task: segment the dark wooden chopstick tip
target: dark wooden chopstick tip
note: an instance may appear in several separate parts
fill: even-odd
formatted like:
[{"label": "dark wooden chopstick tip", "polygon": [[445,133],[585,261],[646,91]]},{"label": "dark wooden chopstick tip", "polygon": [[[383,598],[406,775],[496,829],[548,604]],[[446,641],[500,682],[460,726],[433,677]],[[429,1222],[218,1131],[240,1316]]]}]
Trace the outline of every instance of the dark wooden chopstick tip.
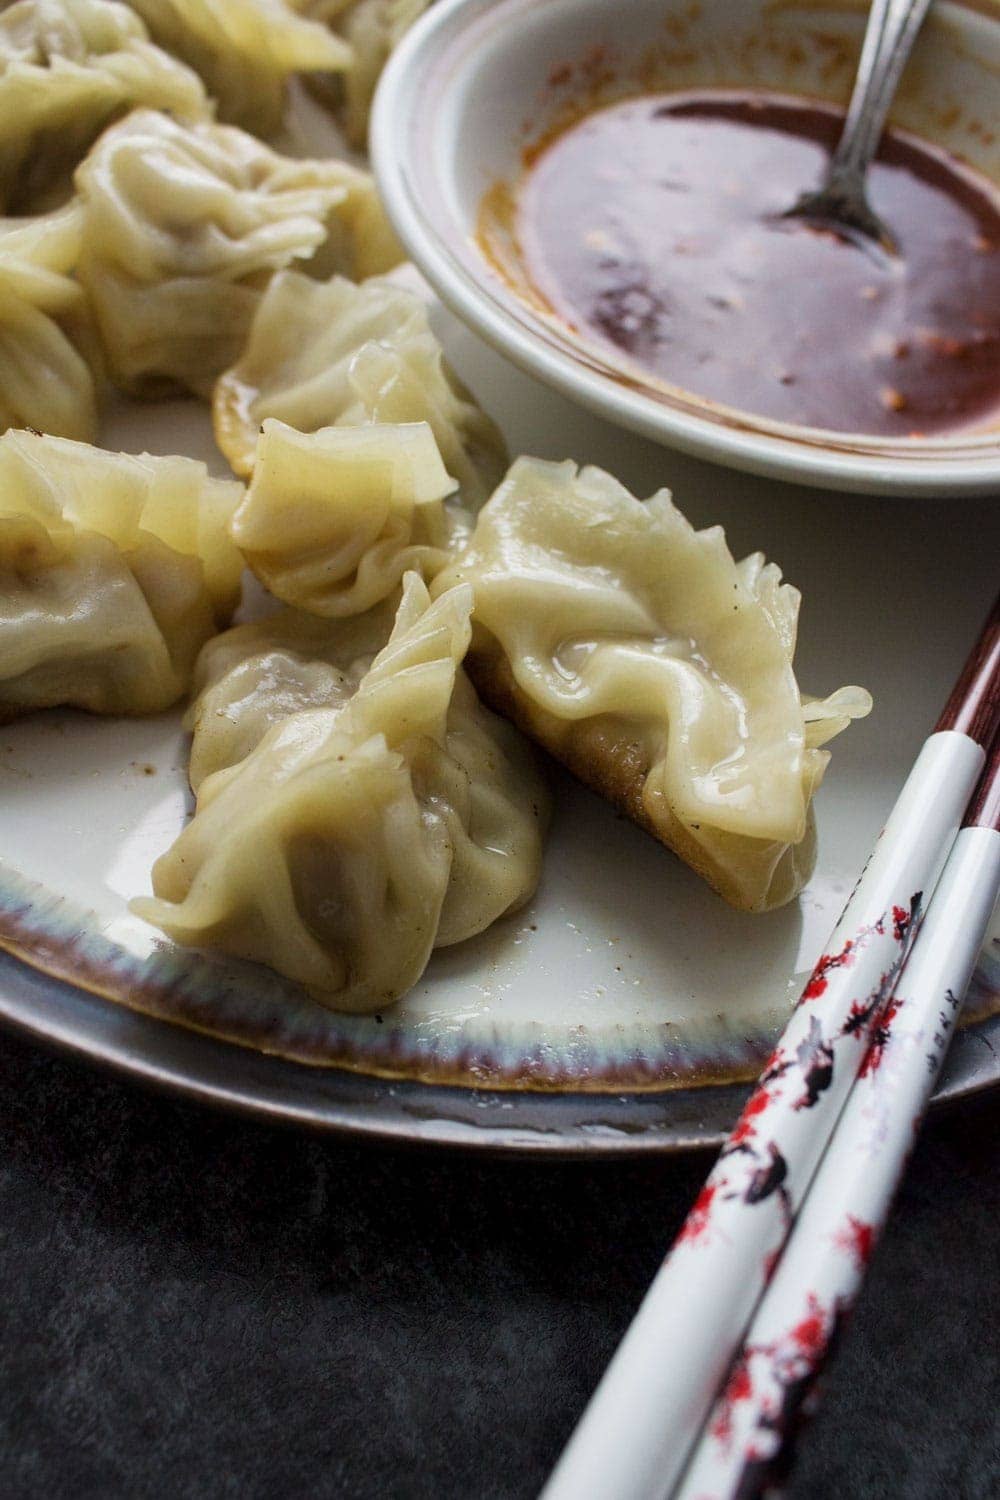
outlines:
[{"label": "dark wooden chopstick tip", "polygon": [[990,614],[935,726],[936,731],[951,730],[963,733],[985,748],[992,742],[1000,724],[1000,595],[997,596]]}]

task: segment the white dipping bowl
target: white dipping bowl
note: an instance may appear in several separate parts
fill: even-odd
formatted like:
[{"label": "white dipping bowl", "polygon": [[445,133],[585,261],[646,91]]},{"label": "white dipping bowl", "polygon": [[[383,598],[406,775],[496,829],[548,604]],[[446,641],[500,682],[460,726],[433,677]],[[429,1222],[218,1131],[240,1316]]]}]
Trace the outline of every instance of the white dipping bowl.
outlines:
[{"label": "white dipping bowl", "polygon": [[[595,105],[633,94],[704,87],[759,88],[843,103],[849,95],[868,6],[858,0],[548,0],[440,0],[403,40],[382,77],[373,112],[371,144],[375,172],[387,211],[415,263],[452,311],[515,363],[603,416],[673,448],[730,466],[815,486],[874,493],[959,495],[1000,491],[1000,430],[966,432],[949,437],[896,439],[830,432],[771,421],[671,388],[522,300],[479,248],[475,231],[483,196],[498,183],[515,183],[521,175],[524,147],[579,109],[582,92]],[[963,159],[994,182],[1000,182],[1000,132],[996,128],[996,82],[1000,72],[1000,11],[985,0],[941,0],[933,9],[907,67],[890,120]]]}]

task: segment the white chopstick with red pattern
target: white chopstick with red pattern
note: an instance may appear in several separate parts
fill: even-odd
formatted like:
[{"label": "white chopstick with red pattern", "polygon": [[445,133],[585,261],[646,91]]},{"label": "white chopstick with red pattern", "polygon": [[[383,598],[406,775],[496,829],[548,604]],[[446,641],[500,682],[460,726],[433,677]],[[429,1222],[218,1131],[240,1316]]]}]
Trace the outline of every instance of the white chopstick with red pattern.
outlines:
[{"label": "white chopstick with red pattern", "polygon": [[797,1220],[796,1225],[677,1492],[681,1500],[721,1500],[757,1494],[796,1427],[825,1359],[855,1300],[939,1072],[1000,888],[1000,745],[998,741],[966,825],[958,835],[920,931]]},{"label": "white chopstick with red pattern", "polygon": [[884,1011],[986,760],[982,744],[993,741],[1000,693],[1000,604],[999,600],[933,733],[925,743],[858,883],[747,1105],[543,1492],[543,1500],[663,1500],[673,1492],[780,1256],[844,1104],[884,1020]]}]

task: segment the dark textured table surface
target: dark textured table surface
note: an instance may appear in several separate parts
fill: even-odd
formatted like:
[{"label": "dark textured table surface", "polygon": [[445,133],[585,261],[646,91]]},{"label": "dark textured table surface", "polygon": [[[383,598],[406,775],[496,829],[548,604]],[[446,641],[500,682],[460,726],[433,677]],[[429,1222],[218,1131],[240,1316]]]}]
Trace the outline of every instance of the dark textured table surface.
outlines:
[{"label": "dark textured table surface", "polygon": [[[288,1132],[155,1095],[0,1033],[3,1402],[3,1497],[324,1497],[489,1500],[534,1496],[637,1304],[708,1165],[705,1156],[627,1165],[561,1165],[382,1150]],[[1000,1101],[986,1099],[934,1119],[925,1131],[817,1420],[804,1436],[791,1487],[793,1500],[894,1496],[983,1500],[1000,1495],[1000,1153]]]}]

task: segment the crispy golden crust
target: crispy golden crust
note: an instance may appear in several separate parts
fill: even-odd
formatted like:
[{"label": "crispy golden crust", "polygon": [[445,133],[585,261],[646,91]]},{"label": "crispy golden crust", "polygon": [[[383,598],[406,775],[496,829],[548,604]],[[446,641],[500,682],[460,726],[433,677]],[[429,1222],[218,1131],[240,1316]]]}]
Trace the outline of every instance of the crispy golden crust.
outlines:
[{"label": "crispy golden crust", "polygon": [[649,771],[649,758],[640,742],[622,735],[606,718],[594,718],[568,726],[537,708],[518,686],[507,658],[496,643],[479,633],[466,660],[466,668],[483,700],[503,715],[599,795],[691,865],[721,896],[738,901],[738,894],[720,885],[717,872],[708,867],[702,847],[685,834],[684,828],[665,806],[662,819],[652,818],[643,796]]},{"label": "crispy golden crust", "polygon": [[582,782],[606,798],[628,817],[658,836],[645,810],[642,800],[642,788],[649,768],[638,743],[614,739],[598,719],[574,726],[576,732],[572,738],[553,735],[551,717],[539,710],[516,684],[508,659],[497,649],[493,649],[477,640],[465,663],[470,677],[484,701],[544,748]]},{"label": "crispy golden crust", "polygon": [[660,818],[653,818],[645,802],[644,791],[649,769],[648,755],[640,743],[621,734],[606,717],[567,725],[535,706],[516,683],[509,662],[496,643],[479,631],[464,665],[483,700],[541,746],[578,779],[681,858],[719,894],[736,906],[747,907],[739,889],[720,883],[718,870],[710,865],[703,849],[666,806]]}]

